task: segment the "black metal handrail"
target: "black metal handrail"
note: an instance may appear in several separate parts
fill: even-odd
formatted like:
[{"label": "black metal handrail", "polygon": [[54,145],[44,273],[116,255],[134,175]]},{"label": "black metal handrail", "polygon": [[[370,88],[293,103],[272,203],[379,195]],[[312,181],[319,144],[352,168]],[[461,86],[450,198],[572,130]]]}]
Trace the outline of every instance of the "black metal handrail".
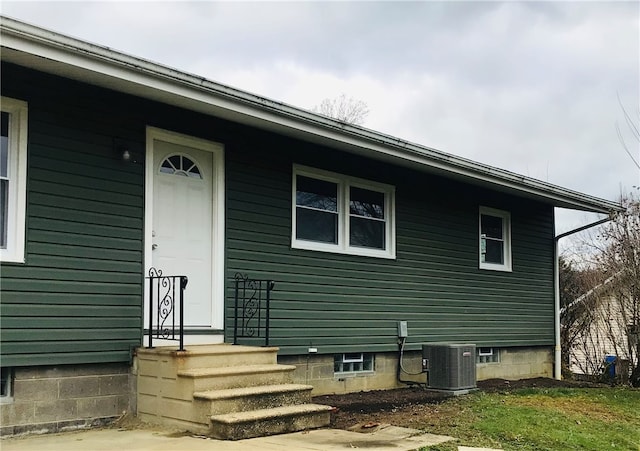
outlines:
[{"label": "black metal handrail", "polygon": [[[164,340],[179,341],[179,350],[184,352],[184,294],[188,281],[187,276],[167,276],[163,275],[161,270],[151,267],[147,276],[149,291],[149,315],[148,332],[149,340],[148,347],[153,349],[153,337]],[[176,294],[178,297],[178,304],[176,307]],[[178,329],[177,335],[176,328]]]},{"label": "black metal handrail", "polygon": [[[275,286],[275,282],[271,280],[261,279],[251,279],[245,274],[236,273],[235,278],[235,295],[234,318],[234,344],[238,344],[238,338],[259,338],[263,335],[265,340],[264,345],[269,347],[270,308],[271,292]],[[261,336],[261,329],[265,332]]]}]

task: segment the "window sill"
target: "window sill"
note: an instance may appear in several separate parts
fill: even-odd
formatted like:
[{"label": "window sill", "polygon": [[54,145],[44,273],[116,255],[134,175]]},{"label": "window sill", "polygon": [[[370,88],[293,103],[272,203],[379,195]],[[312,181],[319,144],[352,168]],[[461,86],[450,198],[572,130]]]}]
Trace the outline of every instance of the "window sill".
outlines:
[{"label": "window sill", "polygon": [[371,376],[375,375],[375,371],[359,371],[355,372],[334,373],[334,380],[338,380],[346,378],[350,378],[367,376]]},{"label": "window sill", "polygon": [[23,264],[25,263],[25,259],[23,255],[10,254],[6,253],[0,251],[0,263],[6,263]]},{"label": "window sill", "polygon": [[484,270],[498,271],[505,272],[512,272],[512,267],[509,265],[500,265],[494,264],[480,263],[479,265],[479,269]]},{"label": "window sill", "polygon": [[361,256],[395,260],[396,258],[395,252],[384,250],[379,250],[353,247],[347,248],[342,248],[338,246],[326,245],[309,241],[302,241],[298,240],[292,242],[291,247],[294,249],[298,249],[332,253],[337,254]]}]

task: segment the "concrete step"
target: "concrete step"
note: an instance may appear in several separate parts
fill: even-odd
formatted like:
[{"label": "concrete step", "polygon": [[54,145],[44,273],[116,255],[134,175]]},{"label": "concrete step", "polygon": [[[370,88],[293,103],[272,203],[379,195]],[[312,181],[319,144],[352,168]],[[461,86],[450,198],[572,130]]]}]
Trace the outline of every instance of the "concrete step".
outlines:
[{"label": "concrete step", "polygon": [[293,365],[265,364],[261,365],[251,365],[217,368],[196,368],[177,371],[178,379],[193,380],[192,393],[210,390],[215,390],[228,389],[261,385],[285,384],[293,382],[291,372],[297,368]]},{"label": "concrete step", "polygon": [[267,409],[254,410],[245,412],[217,415],[211,416],[211,429],[209,433],[213,438],[228,440],[236,440],[318,428],[327,426],[330,422],[330,406],[314,404],[303,404]]},{"label": "concrete step", "polygon": [[138,416],[146,421],[173,426],[223,439],[238,439],[296,431],[327,426],[330,420],[330,407],[310,404],[312,386],[292,384],[292,374],[296,366],[277,364],[277,348],[265,348],[225,345],[205,345],[201,346],[190,346],[184,351],[177,351],[173,348],[139,349],[136,358],[138,401]]},{"label": "concrete step", "polygon": [[277,354],[279,347],[258,347],[222,344],[213,345],[188,345],[184,351],[177,351],[175,347],[139,348],[136,353],[142,365],[157,361],[167,363],[175,362],[170,366],[177,370],[195,368],[216,368],[242,365],[277,364]]},{"label": "concrete step", "polygon": [[214,390],[195,392],[193,396],[195,403],[200,405],[194,407],[201,412],[206,411],[210,416],[234,412],[239,412],[272,408],[287,405],[300,405],[310,402],[312,386],[296,384],[277,384],[219,390]]}]

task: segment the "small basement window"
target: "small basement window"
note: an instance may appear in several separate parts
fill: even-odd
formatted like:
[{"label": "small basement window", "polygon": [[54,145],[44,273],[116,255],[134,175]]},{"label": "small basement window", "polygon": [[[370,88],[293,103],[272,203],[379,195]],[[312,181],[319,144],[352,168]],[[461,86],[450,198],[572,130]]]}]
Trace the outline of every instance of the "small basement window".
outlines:
[{"label": "small basement window", "polygon": [[13,373],[12,368],[2,367],[0,370],[0,403],[9,402],[12,398],[12,391]]},{"label": "small basement window", "polygon": [[499,360],[500,355],[499,350],[500,349],[488,347],[478,347],[476,353],[476,363],[480,364],[481,363],[499,363],[500,359]]},{"label": "small basement window", "polygon": [[374,353],[345,353],[343,354],[338,354],[334,356],[334,373],[338,374],[349,373],[374,372]]}]

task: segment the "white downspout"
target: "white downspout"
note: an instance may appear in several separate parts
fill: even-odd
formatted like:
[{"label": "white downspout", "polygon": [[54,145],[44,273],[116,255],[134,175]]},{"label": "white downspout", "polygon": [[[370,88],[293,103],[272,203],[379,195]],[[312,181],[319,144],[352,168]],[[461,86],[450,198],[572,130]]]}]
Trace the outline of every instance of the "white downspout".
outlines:
[{"label": "white downspout", "polygon": [[554,306],[555,310],[554,327],[555,344],[554,359],[554,376],[556,380],[562,380],[561,365],[561,333],[560,310],[560,299],[559,276],[559,255],[558,236],[554,240]]},{"label": "white downspout", "polygon": [[613,219],[613,214],[611,213],[608,217],[564,233],[559,235],[554,238],[554,305],[555,312],[554,325],[555,344],[554,357],[554,377],[557,381],[562,379],[561,366],[561,338],[560,334],[561,330],[560,313],[560,299],[559,276],[559,248],[558,243],[560,239],[569,235],[574,234],[609,221]]}]

